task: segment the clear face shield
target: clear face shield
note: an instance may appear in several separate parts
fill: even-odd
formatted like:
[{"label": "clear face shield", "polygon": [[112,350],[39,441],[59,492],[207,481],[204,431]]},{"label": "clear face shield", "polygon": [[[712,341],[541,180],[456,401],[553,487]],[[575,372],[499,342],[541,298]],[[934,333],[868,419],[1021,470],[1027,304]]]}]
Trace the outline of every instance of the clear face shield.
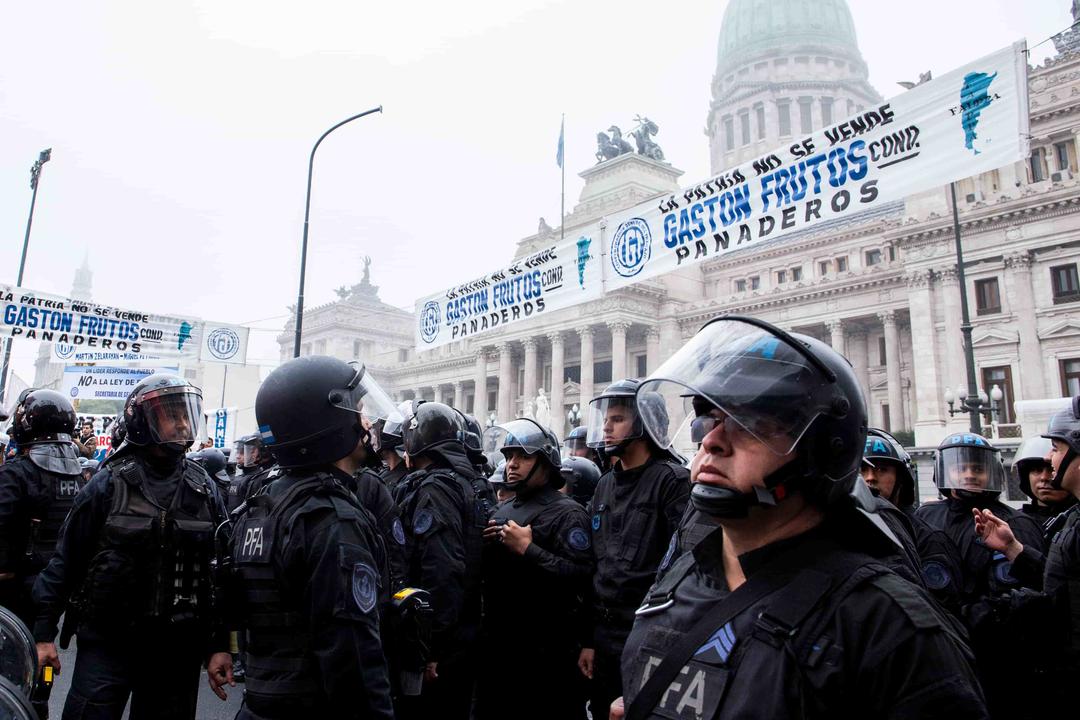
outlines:
[{"label": "clear face shield", "polygon": [[706,435],[722,423],[734,438],[754,439],[779,456],[793,451],[816,417],[830,410],[835,399],[832,373],[794,339],[783,338],[743,320],[723,319],[710,323],[638,387],[638,407],[646,431],[659,447],[693,452]]},{"label": "clear face shield", "polygon": [[491,427],[485,432],[484,443],[485,455],[489,452],[498,459],[495,465],[504,459],[504,450],[514,448],[523,450],[527,455],[532,455],[541,450],[546,445],[550,444],[550,440],[536,423],[531,421],[519,419]]},{"label": "clear face shield", "polygon": [[354,374],[345,387],[331,390],[328,395],[330,405],[358,414],[365,429],[370,433],[372,428],[378,420],[387,420],[395,410],[394,403],[373,377],[366,370],[365,366],[355,363],[349,363],[354,370]]},{"label": "clear face shield", "polygon": [[633,397],[614,396],[596,398],[590,402],[585,444],[591,448],[601,448],[617,446],[622,442],[642,437],[642,426],[639,420],[635,401]]},{"label": "clear face shield", "polygon": [[935,479],[940,490],[961,490],[971,492],[1001,493],[1005,487],[1006,481],[1004,467],[996,450],[979,447],[962,446],[946,448],[938,451]]},{"label": "clear face shield", "polygon": [[251,468],[256,466],[260,463],[261,459],[262,448],[256,443],[246,443],[242,445],[242,454],[240,460],[241,467],[246,468]]},{"label": "clear face shield", "polygon": [[201,394],[196,388],[189,386],[181,386],[149,391],[142,398],[140,404],[151,436],[155,444],[192,444],[201,433],[203,420],[201,405]]}]

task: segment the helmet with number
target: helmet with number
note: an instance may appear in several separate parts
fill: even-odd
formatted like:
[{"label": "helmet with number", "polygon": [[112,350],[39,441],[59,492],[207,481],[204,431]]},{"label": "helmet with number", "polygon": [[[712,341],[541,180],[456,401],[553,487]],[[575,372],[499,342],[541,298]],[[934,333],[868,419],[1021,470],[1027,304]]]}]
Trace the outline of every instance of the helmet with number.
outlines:
[{"label": "helmet with number", "polygon": [[[727,432],[755,440],[779,457],[794,453],[794,458],[764,479],[764,486],[745,493],[729,488],[695,482],[691,497],[696,509],[715,517],[743,517],[753,505],[776,505],[795,489],[828,504],[855,499],[855,508],[868,512],[873,500],[858,474],[867,430],[866,408],[856,375],[847,360],[827,345],[811,337],[786,332],[766,322],[746,316],[722,316],[710,322],[640,385],[637,394],[654,393],[664,401],[655,405],[638,403],[645,429],[660,448],[679,447],[689,450],[700,444],[719,423]],[[866,515],[880,531],[883,525]]]},{"label": "helmet with number", "polygon": [[9,432],[11,437],[18,445],[23,447],[38,443],[70,442],[77,423],[77,416],[70,400],[65,396],[57,391],[45,389],[27,389],[21,393],[14,409],[12,422]]},{"label": "helmet with number", "polygon": [[1053,488],[1061,489],[1064,476],[1067,469],[1080,453],[1080,396],[1074,396],[1069,408],[1055,414],[1051,419],[1047,431],[1042,437],[1062,442],[1068,446],[1068,450],[1057,468],[1052,483]]},{"label": "helmet with number", "polygon": [[601,449],[610,456],[620,456],[631,442],[644,436],[642,421],[638,411],[635,397],[640,381],[635,379],[624,379],[611,384],[598,396],[591,400],[588,415],[586,441],[588,448]]},{"label": "helmet with number", "polygon": [[178,376],[163,373],[149,376],[138,383],[127,398],[123,412],[127,443],[137,446],[157,445],[180,453],[187,449],[198,437],[202,420],[202,396],[200,390]]},{"label": "helmet with number", "polygon": [[1029,476],[1033,470],[1046,469],[1052,469],[1051,462],[1047,459],[1052,449],[1052,443],[1050,439],[1043,437],[1032,437],[1023,441],[1014,456],[1012,464],[1020,490],[1031,499],[1036,499],[1032,489]]},{"label": "helmet with number", "polygon": [[974,498],[987,494],[998,495],[1006,486],[1006,473],[1000,457],[1000,451],[981,435],[969,432],[951,434],[938,447],[935,460],[935,483],[944,495],[954,491],[962,497]]},{"label": "helmet with number", "polygon": [[582,505],[586,505],[592,499],[601,476],[599,468],[592,461],[582,457],[573,456],[562,459],[561,473],[566,484],[569,488],[569,494]]},{"label": "helmet with number", "polygon": [[917,484],[917,469],[910,455],[899,441],[886,431],[876,428],[870,428],[867,433],[862,459],[870,466],[879,468],[886,464],[896,468],[896,486],[893,493],[897,507],[908,507],[914,504]]},{"label": "helmet with number", "polygon": [[506,482],[505,487],[513,492],[525,486],[533,473],[543,466],[548,473],[552,487],[556,489],[561,488],[565,481],[561,473],[562,461],[559,443],[553,431],[528,418],[520,418],[494,426],[497,432],[492,434],[491,440],[495,451],[508,459],[508,452],[519,450],[530,456],[537,455],[539,459],[526,477],[515,482]]},{"label": "helmet with number", "polygon": [[198,464],[213,478],[221,483],[228,483],[230,479],[226,472],[227,461],[225,455],[220,449],[214,448],[206,448],[196,452],[189,453],[188,457],[194,462]]},{"label": "helmet with number", "polygon": [[403,427],[403,442],[406,453],[412,458],[445,445],[455,445],[464,450],[466,430],[464,418],[460,412],[445,404],[433,402],[422,402],[415,407],[415,414]]},{"label": "helmet with number", "polygon": [[325,356],[306,356],[288,361],[270,373],[259,388],[256,398],[255,408],[260,437],[282,468],[310,467],[332,463],[352,453],[377,420],[387,418],[394,409],[393,403],[363,365]]}]

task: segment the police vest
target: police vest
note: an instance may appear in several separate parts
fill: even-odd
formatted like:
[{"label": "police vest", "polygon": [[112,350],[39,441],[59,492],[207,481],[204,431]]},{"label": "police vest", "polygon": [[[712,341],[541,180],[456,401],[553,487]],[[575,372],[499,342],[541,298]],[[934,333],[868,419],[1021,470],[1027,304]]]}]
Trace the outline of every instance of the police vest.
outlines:
[{"label": "police vest", "polygon": [[215,515],[212,508],[213,496],[209,486],[211,480],[201,468],[187,460],[173,476],[177,485],[170,507],[162,507],[148,495],[143,467],[135,458],[128,458],[110,468],[113,491],[111,506],[85,580],[76,602],[87,619],[108,624],[130,624],[140,619],[155,619],[176,622],[208,621],[212,589],[209,577],[209,568],[214,549]]},{"label": "police vest", "polygon": [[321,694],[317,664],[313,661],[308,619],[301,614],[297,598],[289,597],[275,566],[275,551],[283,521],[288,525],[299,511],[301,502],[312,495],[319,495],[334,507],[340,519],[354,521],[366,513],[353,495],[329,473],[316,473],[293,484],[276,497],[264,491],[250,499],[233,532],[232,549],[237,598],[247,641],[246,674],[246,690],[260,697],[288,697],[292,700],[317,699]]},{"label": "police vest", "polygon": [[36,487],[31,490],[32,496],[28,531],[24,553],[27,557],[26,575],[35,574],[46,566],[55,552],[61,526],[72,506],[75,498],[83,484],[81,474],[65,474],[43,469],[30,461],[18,459],[11,462],[25,462],[27,469],[36,479]]}]

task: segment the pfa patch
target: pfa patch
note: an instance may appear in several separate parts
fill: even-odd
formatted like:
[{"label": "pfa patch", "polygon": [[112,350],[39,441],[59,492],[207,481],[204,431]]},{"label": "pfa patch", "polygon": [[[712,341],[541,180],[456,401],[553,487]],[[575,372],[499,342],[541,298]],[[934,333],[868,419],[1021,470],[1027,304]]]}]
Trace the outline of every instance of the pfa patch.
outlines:
[{"label": "pfa patch", "polygon": [[428,531],[432,526],[434,518],[430,511],[426,510],[419,510],[416,514],[413,521],[413,529],[414,533],[421,535]]},{"label": "pfa patch", "polygon": [[400,545],[404,545],[406,541],[403,526],[399,518],[394,518],[392,526],[392,535],[394,540]]},{"label": "pfa patch", "polygon": [[922,575],[927,588],[931,590],[939,590],[943,589],[949,585],[951,581],[951,575],[942,563],[934,561],[930,561],[923,564],[922,571]]},{"label": "pfa patch", "polygon": [[575,550],[582,551],[589,549],[591,546],[591,539],[589,534],[584,528],[578,527],[573,527],[567,534],[567,541],[570,547]]},{"label": "pfa patch", "polygon": [[368,613],[374,608],[377,596],[377,577],[373,568],[363,562],[358,562],[353,565],[352,580],[352,594],[354,602],[361,612]]},{"label": "pfa patch", "polygon": [[593,515],[592,519],[591,524],[593,531],[598,531],[601,526],[601,517],[599,513]]}]

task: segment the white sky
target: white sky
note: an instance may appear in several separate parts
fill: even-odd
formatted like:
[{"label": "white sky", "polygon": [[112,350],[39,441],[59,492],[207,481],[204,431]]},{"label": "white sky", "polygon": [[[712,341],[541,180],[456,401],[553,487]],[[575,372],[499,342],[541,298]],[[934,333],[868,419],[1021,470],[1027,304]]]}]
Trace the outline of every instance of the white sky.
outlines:
[{"label": "white sky", "polygon": [[[410,309],[414,299],[498,266],[511,256],[517,239],[536,231],[539,216],[558,226],[560,173],[554,161],[561,113],[566,112],[567,210],[574,206],[583,183],[576,174],[594,163],[596,133],[614,123],[629,131],[635,114],[647,115],[661,125],[657,140],[688,184],[708,174],[708,146],[704,131],[724,0],[684,0],[676,4],[635,0],[497,0],[390,3],[331,1],[176,0],[169,3],[105,0],[97,2],[5,3],[0,45],[0,281],[15,283],[30,197],[29,168],[42,148],[54,148],[39,189],[24,286],[65,296],[84,253],[89,253],[95,300],[134,310],[189,314],[266,329],[252,334],[252,361],[277,362],[276,336],[296,295],[307,161],[311,146],[323,131],[345,117],[381,104],[386,111],[340,128],[323,143],[316,158],[306,293],[307,308],[334,300],[333,287],[359,282],[366,254],[384,301]],[[905,0],[849,0],[872,84],[887,98],[899,91],[895,83],[931,68],[938,75],[1025,36],[1031,46],[1072,23],[1066,0]],[[15,369],[30,382],[38,343],[19,341],[14,346]],[[1031,54],[1038,63],[1054,51],[1048,42]]]}]

